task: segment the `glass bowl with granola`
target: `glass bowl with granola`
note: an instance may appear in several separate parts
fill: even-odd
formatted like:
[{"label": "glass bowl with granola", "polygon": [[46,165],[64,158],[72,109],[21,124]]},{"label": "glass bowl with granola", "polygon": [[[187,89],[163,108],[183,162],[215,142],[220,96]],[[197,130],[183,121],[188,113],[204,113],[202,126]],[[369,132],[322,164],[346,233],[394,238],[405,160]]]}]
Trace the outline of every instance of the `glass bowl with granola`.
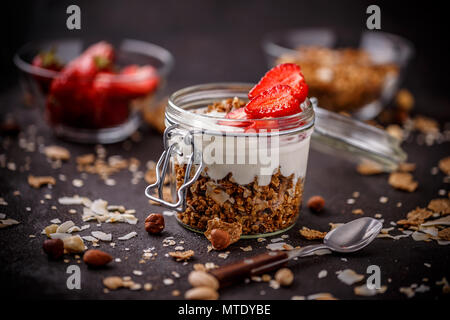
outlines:
[{"label": "glass bowl with granola", "polygon": [[[242,237],[257,237],[277,234],[292,227],[300,213],[311,136],[314,125],[314,108],[307,96],[307,86],[298,66],[287,64],[276,67],[267,73],[256,86],[238,83],[221,83],[193,86],[175,92],[169,99],[165,115],[164,151],[156,167],[156,182],[146,188],[146,194],[151,200],[177,211],[177,219],[184,226],[192,230],[203,232],[218,219],[224,223],[235,223],[242,229]],[[170,196],[165,191],[164,182],[170,185]]]},{"label": "glass bowl with granola", "polygon": [[360,39],[353,38],[349,32],[342,33],[326,29],[313,28],[277,32],[267,35],[263,43],[263,47],[270,66],[288,62],[301,65],[303,73],[308,83],[311,96],[318,98],[321,107],[332,111],[348,113],[362,120],[373,119],[389,103],[396,93],[404,73],[404,69],[413,52],[412,44],[405,39],[395,35],[382,32],[365,32],[360,35]]}]

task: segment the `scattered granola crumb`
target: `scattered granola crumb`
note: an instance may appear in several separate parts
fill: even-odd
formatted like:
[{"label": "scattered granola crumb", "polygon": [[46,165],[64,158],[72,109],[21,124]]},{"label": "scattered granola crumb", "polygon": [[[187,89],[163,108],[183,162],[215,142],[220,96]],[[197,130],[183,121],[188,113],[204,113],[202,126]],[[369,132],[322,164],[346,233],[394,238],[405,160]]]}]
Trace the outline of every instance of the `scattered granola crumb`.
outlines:
[{"label": "scattered granola crumb", "polygon": [[352,209],[352,214],[359,215],[363,215],[364,213],[365,212],[361,209],[354,209],[353,211]]},{"label": "scattered granola crumb", "polygon": [[105,278],[104,277],[103,282],[104,286],[108,288],[110,290],[115,290],[123,286],[124,286],[124,284],[122,278],[116,276],[113,276]]},{"label": "scattered granola crumb", "polygon": [[363,284],[363,285],[355,287],[354,289],[354,293],[357,295],[362,296],[373,296],[378,294],[382,294],[386,292],[387,288],[387,286],[382,286],[378,289],[374,288],[368,288],[367,284]]},{"label": "scattered granola crumb", "polygon": [[388,202],[389,198],[388,200],[388,197],[383,196],[379,198],[379,202],[384,204]]},{"label": "scattered granola crumb", "polygon": [[416,164],[414,163],[409,163],[403,162],[405,163],[400,163],[397,169],[397,171],[402,172],[411,172],[415,171],[416,167]]},{"label": "scattered granola crumb", "polygon": [[374,162],[366,160],[366,161],[361,162],[357,167],[356,171],[362,175],[373,175],[380,174],[384,172],[383,168],[378,164]]},{"label": "scattered granola crumb", "polygon": [[181,292],[178,290],[173,290],[172,292],[172,296],[180,296]]},{"label": "scattered granola crumb", "polygon": [[192,250],[188,250],[186,251],[181,251],[169,252],[169,255],[174,258],[177,260],[175,261],[185,261],[189,259],[193,256],[194,256],[194,251]]},{"label": "scattered granola crumb", "polygon": [[286,268],[281,268],[276,272],[275,277],[276,282],[283,286],[290,286],[292,283],[294,279],[294,275],[290,269]]},{"label": "scattered granola crumb", "polygon": [[399,290],[399,292],[404,294],[409,298],[410,298],[414,297],[415,293],[414,289],[411,287],[400,287]]},{"label": "scattered granola crumb", "polygon": [[410,173],[404,172],[392,172],[389,177],[388,183],[393,187],[397,189],[404,190],[409,192],[413,192],[417,189],[418,185],[418,181],[414,181],[413,177]]},{"label": "scattered granola crumb", "polygon": [[450,175],[450,156],[447,157],[442,159],[441,159],[438,164],[439,168],[442,172],[448,176]]},{"label": "scattered granola crumb", "polygon": [[407,219],[403,219],[396,222],[400,225],[411,226],[417,226],[425,222],[425,220],[432,216],[432,212],[425,209],[426,208],[421,208],[417,207],[417,208],[411,211],[407,214]]},{"label": "scattered granola crumb", "polygon": [[419,131],[426,134],[429,133],[435,133],[439,132],[439,126],[438,122],[433,119],[423,116],[418,115],[414,119],[414,128]]},{"label": "scattered granola crumb", "polygon": [[448,281],[445,276],[444,278],[443,276],[442,280],[436,282],[436,285],[442,285],[442,291],[445,295],[446,294],[450,293],[450,286]]},{"label": "scattered granola crumb", "polygon": [[153,287],[151,283],[145,283],[143,287],[145,291],[151,291]]},{"label": "scattered granola crumb", "polygon": [[79,179],[73,179],[72,184],[74,186],[78,188],[82,187],[84,184],[83,180]]},{"label": "scattered granola crumb", "polygon": [[388,134],[397,139],[401,141],[403,140],[404,134],[403,130],[399,125],[395,124],[390,124],[385,129]]},{"label": "scattered granola crumb", "polygon": [[308,296],[307,299],[308,300],[338,300],[338,299],[334,297],[331,293],[316,293],[318,294],[313,294]]},{"label": "scattered granola crumb", "polygon": [[398,92],[395,99],[396,106],[401,110],[407,112],[411,111],[414,105],[414,98],[410,91],[406,89],[402,89],[398,91]]},{"label": "scattered granola crumb", "polygon": [[448,227],[444,229],[439,231],[438,233],[438,237],[443,240],[447,240],[450,241],[450,227]]},{"label": "scattered granola crumb", "polygon": [[31,187],[35,188],[39,188],[44,185],[55,185],[56,183],[55,179],[53,177],[49,176],[37,176],[29,175],[28,178],[28,183]]},{"label": "scattered granola crumb", "polygon": [[427,207],[429,209],[436,213],[440,213],[444,215],[450,214],[450,199],[444,198],[438,198],[440,199],[435,199],[431,200]]},{"label": "scattered granola crumb", "polygon": [[52,160],[61,160],[65,161],[70,159],[70,152],[65,148],[59,146],[51,145],[53,146],[49,146],[45,147],[44,152],[47,157]]},{"label": "scattered granola crumb", "polygon": [[300,234],[305,238],[309,240],[323,239],[327,233],[328,232],[321,232],[316,230],[310,229],[306,227],[302,227],[301,231],[300,229]]}]

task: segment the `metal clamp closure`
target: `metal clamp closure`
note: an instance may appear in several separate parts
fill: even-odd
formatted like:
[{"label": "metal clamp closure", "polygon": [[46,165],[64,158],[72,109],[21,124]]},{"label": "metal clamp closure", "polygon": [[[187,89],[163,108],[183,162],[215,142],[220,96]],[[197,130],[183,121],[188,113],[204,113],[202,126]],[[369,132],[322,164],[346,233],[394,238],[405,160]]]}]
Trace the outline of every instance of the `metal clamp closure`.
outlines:
[{"label": "metal clamp closure", "polygon": [[[156,171],[156,182],[148,186],[145,190],[145,195],[150,199],[168,208],[181,212],[186,211],[186,189],[196,181],[200,175],[203,167],[202,151],[195,148],[193,132],[185,132],[178,130],[178,125],[173,125],[165,129],[164,134],[164,151],[158,161],[155,169]],[[177,191],[177,197],[175,203],[168,202],[163,199],[163,187],[165,178],[171,157],[175,153],[181,156],[185,156],[180,148],[179,142],[173,142],[170,146],[169,143],[170,139],[173,139],[176,135],[183,137],[183,143],[188,144],[192,147],[192,152],[189,157],[185,172],[184,182]],[[194,175],[191,179],[189,179],[190,173],[195,160],[198,159],[199,163]],[[157,195],[153,195],[156,188],[158,190]]]}]

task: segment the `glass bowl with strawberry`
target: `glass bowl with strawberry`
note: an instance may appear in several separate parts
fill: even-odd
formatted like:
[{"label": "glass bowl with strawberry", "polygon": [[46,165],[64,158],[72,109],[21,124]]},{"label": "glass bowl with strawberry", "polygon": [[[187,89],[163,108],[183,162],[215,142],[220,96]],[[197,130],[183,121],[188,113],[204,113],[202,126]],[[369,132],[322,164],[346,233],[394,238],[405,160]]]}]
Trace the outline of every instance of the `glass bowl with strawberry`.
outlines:
[{"label": "glass bowl with strawberry", "polygon": [[173,57],[166,49],[150,43],[128,39],[117,42],[102,41],[93,43],[75,39],[76,40],[60,40],[38,43],[30,43],[21,48],[14,58],[15,63],[21,71],[23,87],[33,104],[41,107],[45,112],[46,120],[57,136],[73,141],[84,143],[114,143],[125,139],[137,129],[141,122],[140,112],[151,103],[164,85],[168,74],[173,66]]}]

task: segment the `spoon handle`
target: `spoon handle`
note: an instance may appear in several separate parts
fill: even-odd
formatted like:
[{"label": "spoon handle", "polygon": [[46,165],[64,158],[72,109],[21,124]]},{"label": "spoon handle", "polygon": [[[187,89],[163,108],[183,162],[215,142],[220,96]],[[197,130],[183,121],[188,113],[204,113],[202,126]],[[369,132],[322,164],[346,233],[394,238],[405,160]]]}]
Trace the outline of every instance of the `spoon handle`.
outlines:
[{"label": "spoon handle", "polygon": [[[224,287],[233,283],[263,272],[273,270],[280,266],[289,260],[288,255],[285,251],[279,251],[275,252],[269,252],[235,262],[210,271],[211,274],[217,278],[220,284],[220,287]],[[254,273],[254,269],[261,269],[261,272]]]}]

